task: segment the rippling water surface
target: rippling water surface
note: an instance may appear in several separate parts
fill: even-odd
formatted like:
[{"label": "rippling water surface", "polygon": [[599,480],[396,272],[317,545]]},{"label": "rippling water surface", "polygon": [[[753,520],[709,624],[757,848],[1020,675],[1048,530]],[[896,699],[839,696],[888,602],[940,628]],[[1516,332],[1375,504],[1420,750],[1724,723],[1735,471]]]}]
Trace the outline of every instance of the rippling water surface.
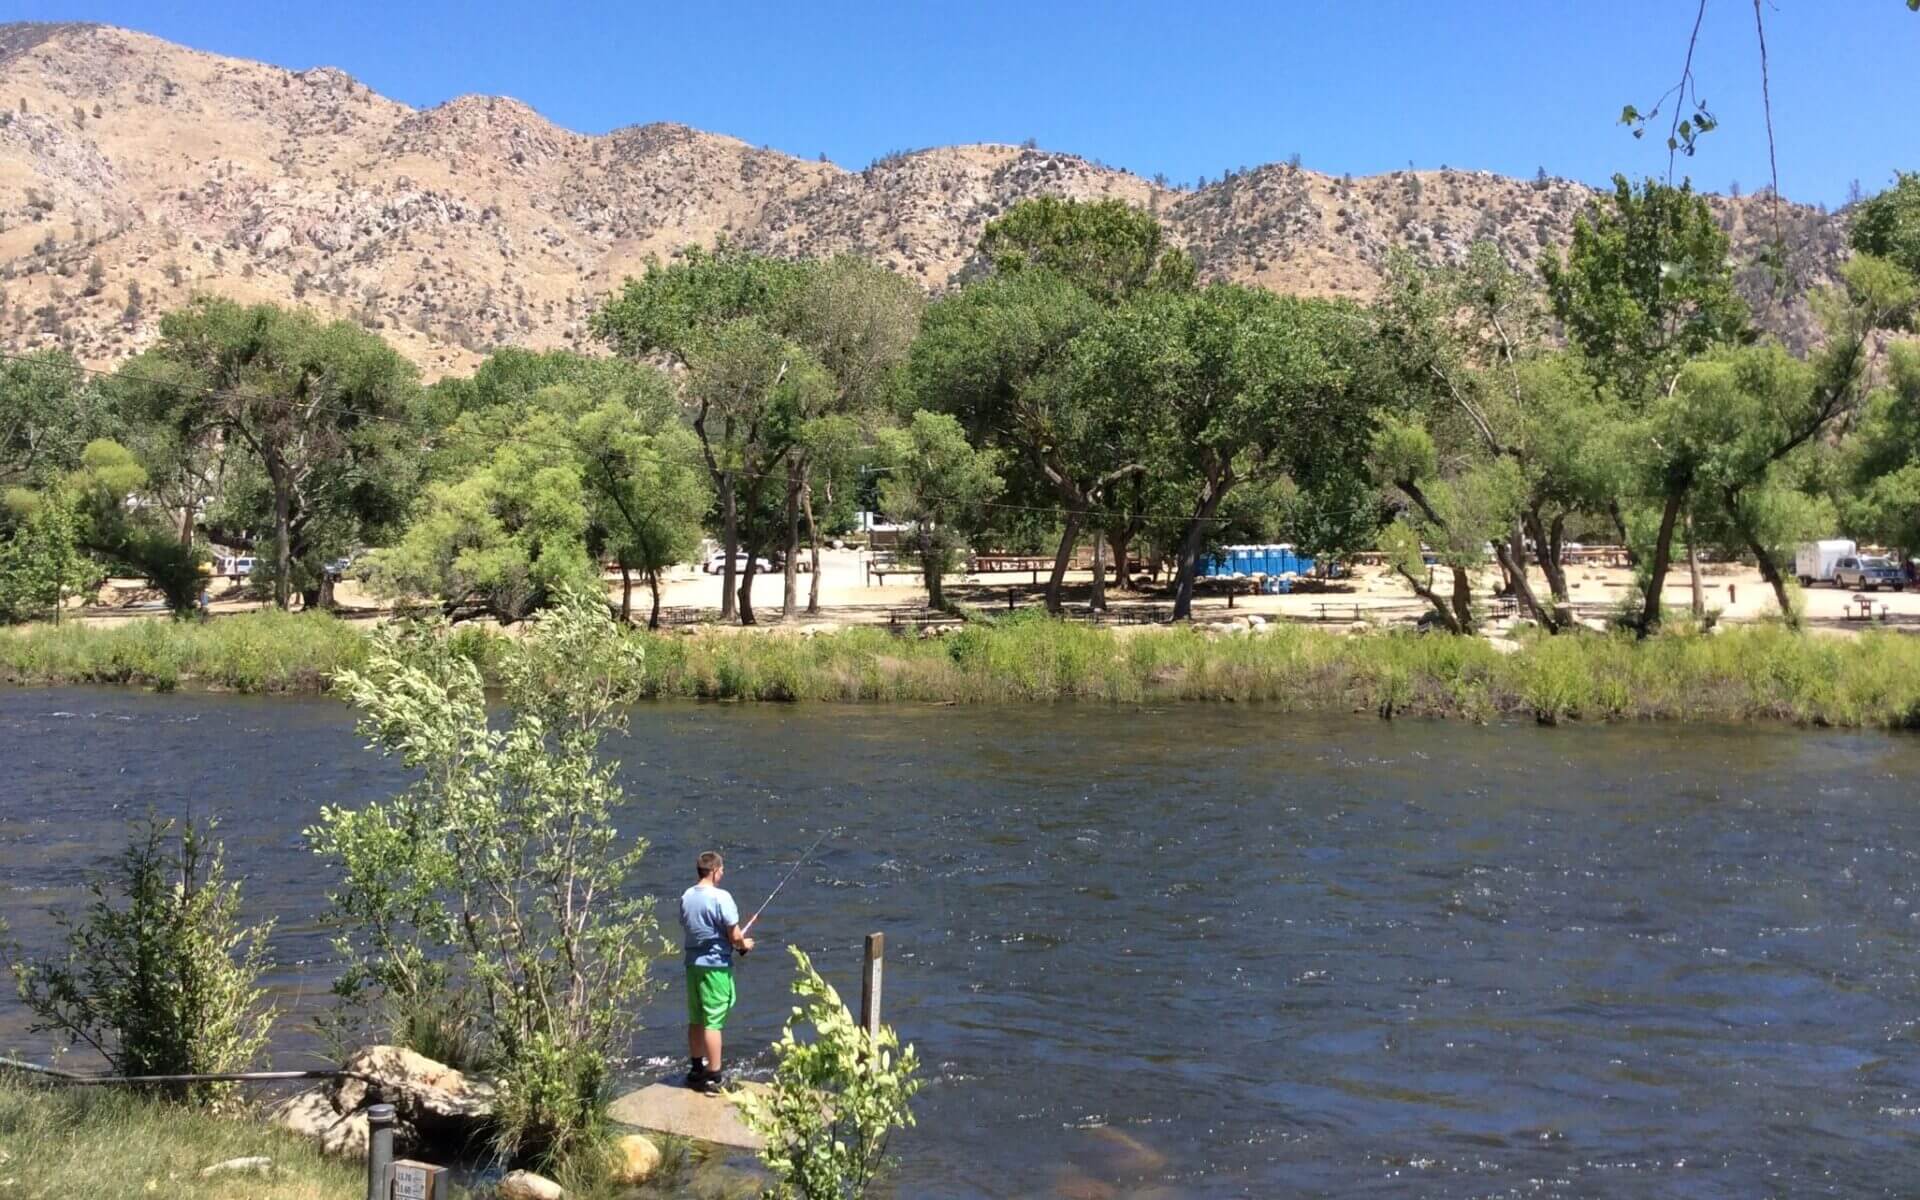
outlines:
[{"label": "rippling water surface", "polygon": [[[1912,1195],[1920,1172],[1920,886],[1920,740],[1876,735],[1635,727],[1548,730],[1288,717],[1252,708],[919,708],[647,706],[619,751],[633,804],[622,823],[654,840],[643,886],[666,897],[686,885],[694,851],[713,844],[729,853],[729,885],[750,909],[819,828],[840,828],[762,921],[765,942],[802,945],[855,996],[861,934],[888,932],[887,1014],[929,1063],[919,1129],[897,1140],[903,1195],[952,1197],[1615,1196]],[[61,689],[0,691],[0,913],[31,948],[48,945],[47,907],[80,903],[79,882],[121,838],[121,820],[145,811],[219,817],[254,913],[278,918],[276,991],[308,1016],[325,1002],[328,946],[314,919],[329,879],[299,836],[321,804],[361,802],[394,789],[400,772],[359,748],[347,710],[331,702]],[[730,1049],[768,1043],[786,1009],[783,954],[746,962]],[[677,971],[636,1047],[635,1077],[681,1052]],[[39,1052],[16,1005],[0,1001],[0,1043]],[[278,1059],[297,1064],[311,1043],[289,1024]]]}]

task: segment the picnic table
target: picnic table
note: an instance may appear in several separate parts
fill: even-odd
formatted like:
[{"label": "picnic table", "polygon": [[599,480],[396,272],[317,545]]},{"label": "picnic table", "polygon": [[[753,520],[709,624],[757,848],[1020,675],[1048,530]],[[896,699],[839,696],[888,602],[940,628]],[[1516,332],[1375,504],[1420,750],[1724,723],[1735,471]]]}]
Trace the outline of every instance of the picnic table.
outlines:
[{"label": "picnic table", "polygon": [[912,630],[923,630],[929,628],[962,624],[964,619],[952,613],[931,609],[893,609],[888,612],[888,626],[891,632],[899,634]]},{"label": "picnic table", "polygon": [[1317,615],[1317,620],[1323,622],[1333,619],[1339,619],[1329,617],[1330,610],[1342,609],[1351,611],[1350,621],[1359,621],[1363,620],[1361,603],[1350,601],[1324,601],[1316,603]]},{"label": "picnic table", "polygon": [[868,557],[865,564],[865,576],[868,586],[872,586],[874,578],[878,577],[880,584],[884,587],[887,574],[917,574],[919,570],[915,566],[902,562],[896,552],[887,551],[874,551]]}]

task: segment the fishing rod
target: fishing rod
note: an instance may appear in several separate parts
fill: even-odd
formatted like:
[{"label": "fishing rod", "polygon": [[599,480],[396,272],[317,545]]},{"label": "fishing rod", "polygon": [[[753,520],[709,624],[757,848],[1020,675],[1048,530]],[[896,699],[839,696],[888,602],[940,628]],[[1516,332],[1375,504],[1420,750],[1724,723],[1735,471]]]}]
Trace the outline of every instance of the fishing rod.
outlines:
[{"label": "fishing rod", "polygon": [[774,899],[831,833],[832,828],[822,832],[818,838],[801,855],[787,874],[776,886],[741,929],[741,936],[746,936],[757,921]]}]

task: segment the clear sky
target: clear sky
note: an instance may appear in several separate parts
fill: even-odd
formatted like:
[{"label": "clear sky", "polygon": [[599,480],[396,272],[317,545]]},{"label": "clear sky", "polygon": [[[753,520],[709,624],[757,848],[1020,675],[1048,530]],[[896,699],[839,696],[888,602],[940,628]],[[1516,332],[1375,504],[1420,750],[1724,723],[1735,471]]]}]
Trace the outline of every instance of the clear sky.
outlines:
[{"label": "clear sky", "polygon": [[[1696,7],[1692,0],[1220,0],[1098,3],[1061,0],[875,0],[859,3],[544,3],[525,0],[198,0],[12,0],[18,18],[105,21],[208,50],[293,67],[337,65],[384,94],[423,107],[467,92],[514,95],[565,127],[590,132],[665,119],[856,168],[889,151],[952,143],[1027,140],[1181,183],[1298,154],[1311,169],[1365,174],[1415,165],[1561,175],[1599,183],[1614,172],[1665,173],[1665,126],[1639,143],[1616,123],[1623,103],[1646,108],[1677,79]],[[1920,169],[1920,18],[1901,0],[1764,0],[1781,189],[1790,199],[1838,205],[1855,178],[1872,193],[1898,168]],[[1709,190],[1763,186],[1768,176],[1753,5],[1747,0],[1710,0],[1695,62],[1702,96],[1724,123],[1679,170]]]}]

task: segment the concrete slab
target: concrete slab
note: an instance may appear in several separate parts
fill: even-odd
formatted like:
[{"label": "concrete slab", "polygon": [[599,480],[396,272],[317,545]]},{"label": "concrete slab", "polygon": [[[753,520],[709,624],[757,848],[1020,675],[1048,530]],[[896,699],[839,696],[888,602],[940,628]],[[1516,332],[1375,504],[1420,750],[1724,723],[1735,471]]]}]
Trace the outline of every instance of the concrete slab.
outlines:
[{"label": "concrete slab", "polygon": [[[681,1136],[719,1145],[748,1150],[760,1150],[764,1141],[746,1126],[731,1095],[708,1096],[679,1085],[656,1083],[621,1096],[612,1103],[609,1113],[613,1121],[649,1132]],[[736,1084],[734,1088],[766,1093],[768,1084],[748,1081]]]}]

